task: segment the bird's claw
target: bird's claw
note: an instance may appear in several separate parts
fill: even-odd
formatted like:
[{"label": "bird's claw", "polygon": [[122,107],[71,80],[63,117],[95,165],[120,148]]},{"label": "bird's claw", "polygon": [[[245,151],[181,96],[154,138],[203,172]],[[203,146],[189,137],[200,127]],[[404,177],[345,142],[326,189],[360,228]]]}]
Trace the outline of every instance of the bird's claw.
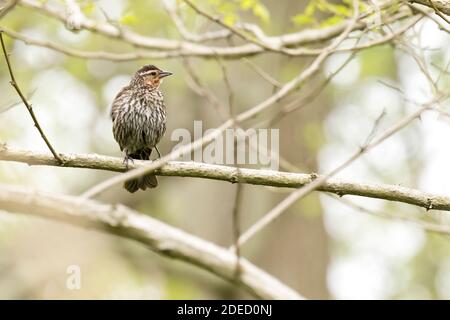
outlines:
[{"label": "bird's claw", "polygon": [[158,158],[159,160],[161,158],[161,154],[157,146],[155,146],[156,152],[157,150]]},{"label": "bird's claw", "polygon": [[134,159],[127,155],[125,155],[123,162],[123,163],[128,171],[129,167],[129,162],[131,161],[132,164],[134,164]]}]

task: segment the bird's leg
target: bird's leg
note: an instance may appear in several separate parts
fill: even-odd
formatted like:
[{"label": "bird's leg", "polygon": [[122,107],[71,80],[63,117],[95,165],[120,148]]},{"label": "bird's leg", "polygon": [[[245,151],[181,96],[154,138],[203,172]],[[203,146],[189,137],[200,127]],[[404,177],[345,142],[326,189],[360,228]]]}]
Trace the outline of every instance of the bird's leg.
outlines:
[{"label": "bird's leg", "polygon": [[127,171],[129,168],[129,164],[130,160],[134,165],[134,159],[128,154],[126,150],[124,152],[124,158],[123,163],[126,167]]},{"label": "bird's leg", "polygon": [[155,148],[158,154],[158,159],[162,158],[161,157],[161,154],[157,146],[155,146]]}]

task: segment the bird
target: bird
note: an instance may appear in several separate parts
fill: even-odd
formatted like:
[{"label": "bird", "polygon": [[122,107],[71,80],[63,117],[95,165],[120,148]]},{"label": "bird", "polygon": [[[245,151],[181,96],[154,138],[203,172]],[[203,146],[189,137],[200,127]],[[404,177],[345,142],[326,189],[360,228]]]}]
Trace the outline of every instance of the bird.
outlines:
[{"label": "bird", "polygon": [[[112,127],[113,135],[124,155],[123,163],[128,169],[129,161],[134,162],[134,160],[149,160],[153,149],[156,149],[159,157],[161,157],[157,145],[166,132],[166,110],[163,93],[159,88],[165,77],[172,75],[172,72],[164,71],[154,65],[144,65],[136,71],[129,84],[121,89],[113,100],[110,113],[112,120]],[[150,173],[140,177],[126,181],[123,186],[128,192],[133,193],[140,189],[155,188],[158,184],[156,176]]]}]

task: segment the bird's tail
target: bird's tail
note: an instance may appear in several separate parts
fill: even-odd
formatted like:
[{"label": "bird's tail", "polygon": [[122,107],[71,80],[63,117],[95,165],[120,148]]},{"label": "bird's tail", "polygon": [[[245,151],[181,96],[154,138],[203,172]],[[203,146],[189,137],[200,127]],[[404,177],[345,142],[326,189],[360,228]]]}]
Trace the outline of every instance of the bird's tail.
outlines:
[{"label": "bird's tail", "polygon": [[[157,187],[158,183],[156,176],[151,173],[140,177],[126,181],[123,186],[128,192],[133,193],[139,190],[139,189],[144,190],[148,188],[153,188]],[[132,159],[149,160],[152,149],[146,149],[136,154],[129,155]]]},{"label": "bird's tail", "polygon": [[139,190],[139,189],[144,190],[148,188],[153,188],[157,187],[158,183],[156,176],[152,174],[148,174],[141,177],[134,179],[129,180],[124,183],[124,187],[128,192],[133,193]]}]

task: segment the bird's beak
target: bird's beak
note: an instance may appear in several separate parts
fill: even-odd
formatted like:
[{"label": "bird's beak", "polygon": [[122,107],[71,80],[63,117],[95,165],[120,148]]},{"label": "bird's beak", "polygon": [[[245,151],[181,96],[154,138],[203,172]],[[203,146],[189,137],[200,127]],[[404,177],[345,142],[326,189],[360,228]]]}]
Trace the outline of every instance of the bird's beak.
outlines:
[{"label": "bird's beak", "polygon": [[167,71],[164,71],[159,73],[159,78],[162,78],[172,75],[172,73]]}]

